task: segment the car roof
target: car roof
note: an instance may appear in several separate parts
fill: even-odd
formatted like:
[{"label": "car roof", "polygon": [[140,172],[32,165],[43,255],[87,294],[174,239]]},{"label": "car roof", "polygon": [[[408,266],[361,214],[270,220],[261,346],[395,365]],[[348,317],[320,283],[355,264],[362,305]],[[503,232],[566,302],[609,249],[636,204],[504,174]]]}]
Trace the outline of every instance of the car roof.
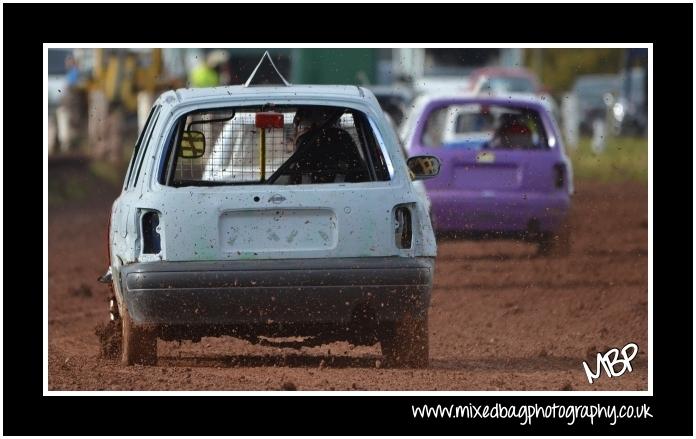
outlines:
[{"label": "car roof", "polygon": [[469,77],[461,76],[424,76],[415,81],[413,86],[416,94],[419,95],[425,94],[444,93],[456,94],[465,92],[470,90],[471,82]]},{"label": "car roof", "polygon": [[320,95],[341,98],[339,97],[358,98],[365,97],[366,93],[373,94],[367,90],[358,86],[344,85],[319,85],[257,86],[231,85],[233,86],[226,86],[199,88],[183,88],[163,93],[160,99],[164,99],[171,103],[169,97],[173,96],[177,103],[185,103],[194,100],[228,96],[232,95],[237,97],[241,96],[256,97],[261,95],[268,98],[279,97],[285,97],[292,95],[300,97],[304,96],[309,97]]},{"label": "car roof", "polygon": [[538,106],[542,108],[546,107],[544,99],[534,94],[528,93],[507,93],[499,95],[491,94],[478,94],[467,92],[468,93],[450,94],[445,94],[441,93],[420,95],[418,99],[420,105],[427,105],[432,102],[441,101],[455,101],[460,100],[464,103],[480,103],[505,105],[514,104],[529,106]]}]

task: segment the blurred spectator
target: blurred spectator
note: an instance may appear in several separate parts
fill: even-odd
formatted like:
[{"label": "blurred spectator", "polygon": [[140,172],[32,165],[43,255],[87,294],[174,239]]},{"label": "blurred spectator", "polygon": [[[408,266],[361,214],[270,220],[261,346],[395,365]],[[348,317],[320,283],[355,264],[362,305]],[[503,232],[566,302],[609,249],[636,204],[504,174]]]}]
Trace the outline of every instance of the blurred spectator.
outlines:
[{"label": "blurred spectator", "polygon": [[[205,62],[200,62],[191,72],[189,81],[192,87],[214,87],[221,84],[220,72],[221,66],[227,65],[228,57],[227,53],[221,50],[216,50],[209,53]],[[226,80],[229,81],[229,75],[227,75]]]},{"label": "blurred spectator", "polygon": [[216,71],[212,68],[205,62],[201,62],[199,65],[194,68],[191,72],[189,81],[192,87],[213,87],[218,85],[219,79]]},{"label": "blurred spectator", "polygon": [[76,60],[71,54],[65,58],[65,79],[66,89],[62,96],[59,107],[56,111],[58,134],[59,141],[62,152],[67,152],[74,147],[77,140],[77,134],[80,128],[80,122],[83,118],[83,94],[79,87],[80,83],[80,71]]},{"label": "blurred spectator", "polygon": [[105,119],[99,125],[99,139],[94,148],[95,157],[102,160],[106,160],[112,163],[118,164],[124,159],[123,154],[123,140],[125,133],[125,113],[123,108],[119,105],[111,103],[111,104],[106,103]]},{"label": "blurred spectator", "polygon": [[604,152],[606,144],[605,137],[605,121],[601,119],[594,119],[592,127],[593,131],[592,142],[592,149],[595,154],[600,154]]},{"label": "blurred spectator", "polygon": [[73,56],[68,56],[65,61],[66,67],[66,83],[69,88],[76,87],[79,83],[79,79],[80,73],[79,68],[77,62]]},{"label": "blurred spectator", "polygon": [[573,150],[577,149],[579,143],[580,125],[580,118],[578,100],[576,94],[571,93],[566,95],[562,102],[561,108],[564,134],[565,134],[566,145]]}]

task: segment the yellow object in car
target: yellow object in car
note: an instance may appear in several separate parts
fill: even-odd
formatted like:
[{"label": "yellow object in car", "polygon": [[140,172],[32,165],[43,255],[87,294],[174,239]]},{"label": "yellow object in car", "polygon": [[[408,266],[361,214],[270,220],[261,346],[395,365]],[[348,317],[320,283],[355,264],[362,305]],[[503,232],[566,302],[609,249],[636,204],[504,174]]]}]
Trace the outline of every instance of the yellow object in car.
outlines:
[{"label": "yellow object in car", "polygon": [[476,161],[478,163],[494,163],[495,161],[495,154],[491,152],[487,151],[484,151],[477,154]]}]

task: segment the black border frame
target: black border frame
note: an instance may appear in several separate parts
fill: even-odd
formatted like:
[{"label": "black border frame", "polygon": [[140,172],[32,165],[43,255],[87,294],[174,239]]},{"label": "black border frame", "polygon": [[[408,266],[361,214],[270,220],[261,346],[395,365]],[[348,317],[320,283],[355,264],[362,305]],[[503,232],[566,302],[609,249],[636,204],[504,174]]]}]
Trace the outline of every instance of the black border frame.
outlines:
[{"label": "black border frame", "polygon": [[[26,184],[26,176],[11,158],[18,150],[8,148],[4,170],[5,230],[18,231],[5,242],[4,314],[3,415],[6,434],[156,434],[160,435],[243,434],[391,434],[615,434],[628,435],[693,434],[693,376],[692,351],[683,348],[688,343],[693,347],[692,295],[683,278],[692,271],[693,256],[679,254],[691,239],[692,216],[681,213],[686,209],[678,200],[666,211],[667,193],[656,205],[666,207],[661,216],[672,213],[668,230],[653,226],[658,235],[673,237],[669,267],[660,250],[668,247],[654,240],[659,256],[654,261],[654,317],[654,397],[583,396],[531,397],[522,395],[510,397],[360,396],[236,397],[214,398],[197,396],[173,399],[169,397],[67,398],[42,396],[43,381],[42,314],[38,287],[28,288],[26,281],[36,269],[38,244],[29,245],[27,235],[38,241],[39,216],[30,214],[28,185],[36,185],[35,194],[40,191],[38,179]],[[688,143],[683,133],[693,127],[693,70],[693,39],[693,5],[637,4],[491,4],[442,5],[404,4],[275,5],[93,4],[4,4],[4,69],[5,145],[17,144],[16,130],[31,134],[32,142],[21,142],[23,148],[39,156],[39,132],[32,117],[15,118],[14,113],[35,114],[41,88],[34,85],[44,76],[39,51],[43,42],[68,43],[93,42],[161,42],[168,40],[200,43],[213,41],[296,42],[394,42],[398,40],[429,42],[456,42],[477,40],[482,42],[631,43],[649,42],[654,44],[654,112],[655,152],[662,151],[664,145]],[[653,419],[625,421],[613,426],[605,424],[567,426],[564,421],[535,421],[532,427],[520,426],[516,420],[501,421],[413,419],[411,404],[508,403],[557,403],[650,404]],[[678,161],[654,160],[654,180],[684,196],[690,183],[683,153],[689,148],[680,148]],[[204,29],[178,25],[199,11],[207,18]],[[241,17],[261,17],[264,23],[263,32]],[[658,180],[660,166],[670,170],[669,180]],[[33,60],[31,69],[24,62]]]}]

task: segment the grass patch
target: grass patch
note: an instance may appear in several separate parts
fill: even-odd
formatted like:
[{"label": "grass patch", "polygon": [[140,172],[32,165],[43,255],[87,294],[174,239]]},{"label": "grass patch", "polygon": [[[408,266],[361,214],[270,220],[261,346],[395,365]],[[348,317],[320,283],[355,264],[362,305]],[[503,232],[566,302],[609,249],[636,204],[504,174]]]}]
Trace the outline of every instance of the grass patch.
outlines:
[{"label": "grass patch", "polygon": [[123,182],[123,177],[125,173],[124,166],[118,166],[111,163],[100,161],[92,161],[84,157],[60,157],[49,160],[48,185],[48,206],[56,207],[68,203],[83,203],[100,196],[110,196],[118,192]]},{"label": "grass patch", "polygon": [[62,181],[55,180],[49,177],[48,182],[48,202],[50,206],[54,206],[59,205],[67,201],[78,200],[84,199],[88,193],[88,186],[83,178],[66,179]]},{"label": "grass patch", "polygon": [[125,173],[123,169],[110,163],[102,161],[92,161],[89,166],[89,171],[99,179],[104,181],[111,185],[116,187],[122,185]]},{"label": "grass patch", "polygon": [[605,151],[600,154],[596,154],[592,151],[590,138],[581,138],[577,150],[567,149],[573,164],[574,177],[581,180],[616,181],[633,181],[648,182],[648,143],[647,138],[620,138],[614,137],[607,139]]}]

